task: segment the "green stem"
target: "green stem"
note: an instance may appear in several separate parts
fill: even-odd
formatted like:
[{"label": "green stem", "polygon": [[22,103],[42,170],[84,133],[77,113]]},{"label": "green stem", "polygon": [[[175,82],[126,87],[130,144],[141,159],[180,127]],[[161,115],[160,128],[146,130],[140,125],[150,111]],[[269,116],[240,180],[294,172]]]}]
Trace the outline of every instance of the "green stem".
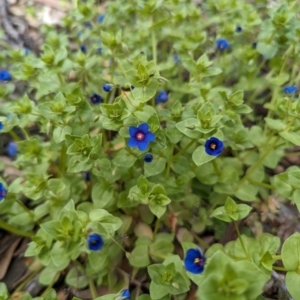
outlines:
[{"label": "green stem", "polygon": [[111,239],[125,252],[123,253],[127,253],[127,252],[122,245],[118,242],[112,237],[110,236]]},{"label": "green stem", "polygon": [[[88,276],[89,285],[90,291],[92,295],[93,299],[96,299],[98,296],[96,287],[94,281],[91,277]],[[76,265],[81,271],[82,273],[86,273],[85,270],[84,266],[83,266],[79,261],[75,260],[73,261]]]},{"label": "green stem", "polygon": [[65,143],[64,142],[61,149],[61,153],[59,165],[60,172],[61,172],[63,176],[65,175],[67,162],[67,157],[66,150],[67,152],[67,147]]},{"label": "green stem", "polygon": [[274,188],[275,190],[275,186],[262,182],[259,182],[254,180],[253,181],[250,177],[249,182],[255,185],[263,187],[269,189],[273,190]]},{"label": "green stem", "polygon": [[237,191],[242,184],[243,183],[247,180],[256,169],[258,167],[259,167],[262,162],[270,152],[273,149],[280,138],[280,136],[278,136],[271,145],[266,151],[257,161],[253,166],[248,169],[248,171],[245,175],[239,182],[235,188],[234,191]]},{"label": "green stem", "polygon": [[[153,28],[152,27],[151,32],[152,46],[152,50],[153,60],[156,66],[157,64],[157,43],[155,33]],[[152,21],[152,26],[153,24],[153,19]]]},{"label": "green stem", "polygon": [[[170,156],[168,160],[167,167],[165,171],[165,184],[167,180],[168,180],[170,171],[171,164],[172,160],[172,156]],[[172,148],[171,153],[173,153],[174,148],[172,145]]]},{"label": "green stem", "polygon": [[154,256],[162,259],[164,260],[169,256],[160,254],[150,251],[149,250],[149,254],[152,256]]},{"label": "green stem", "polygon": [[273,255],[272,258],[274,260],[281,260],[282,258],[282,256],[280,255]]},{"label": "green stem", "polygon": [[93,279],[90,277],[89,278],[89,287],[91,294],[94,300],[95,299],[99,296],[98,295],[97,290]]},{"label": "green stem", "polygon": [[61,73],[58,72],[57,74],[60,82],[60,85],[63,86],[64,85],[64,81]]},{"label": "green stem", "polygon": [[30,134],[29,133],[27,129],[25,128],[21,128],[24,135],[25,135],[26,139],[29,139]]},{"label": "green stem", "polygon": [[20,236],[32,238],[34,235],[34,233],[30,232],[26,232],[16,228],[9,224],[1,220],[0,221],[0,228],[1,228],[7,231]]},{"label": "green stem", "polygon": [[208,244],[202,239],[197,235],[198,234],[193,231],[190,231],[190,232],[193,236],[199,243],[204,249],[207,249],[211,246]]},{"label": "green stem", "polygon": [[287,271],[284,267],[272,266],[272,269],[275,270],[280,271],[287,272]]},{"label": "green stem", "polygon": [[115,65],[115,56],[113,52],[111,60],[111,83],[113,84],[114,79]]},{"label": "green stem", "polygon": [[221,172],[217,164],[215,158],[213,161],[212,159],[212,164],[217,175],[220,176],[221,174]]},{"label": "green stem", "polygon": [[21,200],[20,200],[17,200],[17,203],[30,215],[33,219],[35,215]]},{"label": "green stem", "polygon": [[172,161],[173,160],[182,154],[187,150],[194,144],[196,140],[193,140],[189,143],[177,153],[172,157]]},{"label": "green stem", "polygon": [[237,224],[234,220],[233,223],[236,231],[238,235],[238,237],[244,252],[247,258],[248,254],[246,250],[245,246],[241,237],[239,229]]},{"label": "green stem", "polygon": [[21,138],[12,130],[8,132],[12,138],[16,141],[21,141]]},{"label": "green stem", "polygon": [[154,230],[153,235],[153,241],[155,241],[156,235],[158,231],[161,221],[161,220],[159,217],[156,221]]},{"label": "green stem", "polygon": [[60,274],[60,272],[56,272],[56,273],[51,282],[44,291],[41,296],[41,297],[45,297],[45,296],[53,286],[57,280]]}]

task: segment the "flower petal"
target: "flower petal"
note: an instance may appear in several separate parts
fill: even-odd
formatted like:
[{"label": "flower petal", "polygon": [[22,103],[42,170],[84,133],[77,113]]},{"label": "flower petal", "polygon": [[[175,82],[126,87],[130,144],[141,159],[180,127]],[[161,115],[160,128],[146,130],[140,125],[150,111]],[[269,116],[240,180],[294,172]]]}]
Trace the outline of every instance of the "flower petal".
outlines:
[{"label": "flower petal", "polygon": [[143,123],[138,126],[138,130],[143,132],[145,135],[149,130],[149,125],[147,123]]},{"label": "flower petal", "polygon": [[138,131],[138,128],[133,126],[130,126],[129,129],[129,133],[131,137],[134,137]]},{"label": "flower petal", "polygon": [[148,142],[144,141],[140,141],[139,143],[138,141],[138,147],[140,151],[145,151],[146,150],[148,146]]},{"label": "flower petal", "polygon": [[133,148],[134,147],[138,146],[138,141],[134,138],[136,137],[132,137],[128,140],[127,144],[128,146]]},{"label": "flower petal", "polygon": [[148,131],[145,137],[144,141],[149,142],[153,142],[155,140],[155,136],[152,132]]}]

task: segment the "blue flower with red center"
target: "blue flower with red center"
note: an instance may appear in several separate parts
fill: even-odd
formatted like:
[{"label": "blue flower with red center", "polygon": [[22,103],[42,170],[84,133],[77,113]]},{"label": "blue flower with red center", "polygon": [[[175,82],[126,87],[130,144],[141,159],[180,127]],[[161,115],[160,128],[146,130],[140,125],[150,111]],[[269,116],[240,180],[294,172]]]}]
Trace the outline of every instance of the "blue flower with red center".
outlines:
[{"label": "blue flower with red center", "polygon": [[93,233],[89,235],[87,240],[88,248],[89,250],[93,251],[97,251],[101,249],[103,247],[104,243],[103,239],[99,234]]},{"label": "blue flower with red center", "polygon": [[163,91],[160,91],[156,98],[156,103],[163,103],[167,102],[168,98],[168,95],[166,91],[165,90],[161,90]]},{"label": "blue flower with red center", "polygon": [[223,141],[222,141],[215,137],[212,137],[206,141],[205,146],[205,152],[209,155],[216,156],[220,155],[223,149],[224,145]]},{"label": "blue flower with red center", "polygon": [[194,274],[200,274],[203,272],[206,259],[205,258],[205,257],[198,248],[194,249],[190,249],[186,252],[186,256],[184,260],[184,263],[186,270]]},{"label": "blue flower with red center", "polygon": [[295,86],[287,86],[283,88],[283,92],[286,94],[291,95],[297,92],[298,88]]},{"label": "blue flower with red center", "polygon": [[101,96],[95,93],[90,97],[90,99],[93,105],[94,104],[100,104],[103,100]]},{"label": "blue flower with red center", "polygon": [[9,142],[7,146],[7,153],[9,157],[14,157],[16,156],[18,152],[18,148],[17,144],[13,142]]},{"label": "blue flower with red center", "polygon": [[223,39],[219,39],[216,41],[216,45],[217,49],[222,51],[228,49],[230,45],[227,41],[228,40],[221,38]]},{"label": "blue flower with red center", "polygon": [[0,183],[0,201],[2,201],[6,196],[7,192],[3,184],[4,183]]},{"label": "blue flower with red center", "polygon": [[121,299],[124,300],[130,299],[131,295],[130,291],[128,289],[124,289],[121,293]]},{"label": "blue flower with red center", "polygon": [[0,81],[8,81],[12,80],[12,75],[6,70],[0,70]]},{"label": "blue flower with red center", "polygon": [[136,127],[130,126],[129,128],[129,132],[130,138],[128,141],[128,146],[133,148],[134,147],[138,147],[140,151],[145,151],[147,148],[149,143],[154,141],[155,139],[155,135],[151,132],[149,130],[149,126],[147,123],[143,123]]}]

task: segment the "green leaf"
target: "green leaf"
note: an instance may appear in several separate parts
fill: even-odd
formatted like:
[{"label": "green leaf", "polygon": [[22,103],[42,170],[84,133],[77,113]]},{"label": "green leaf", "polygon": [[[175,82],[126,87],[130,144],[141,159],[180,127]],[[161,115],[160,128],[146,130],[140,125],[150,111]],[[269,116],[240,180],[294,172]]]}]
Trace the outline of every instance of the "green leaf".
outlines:
[{"label": "green leaf", "polygon": [[230,95],[228,99],[229,103],[235,106],[238,106],[242,104],[243,103],[244,93],[242,90],[239,90],[235,92]]},{"label": "green leaf", "polygon": [[[154,259],[152,260],[162,259],[158,257],[163,257],[170,253],[172,253],[174,250],[174,246],[171,242],[163,240],[157,240],[159,241],[155,241],[152,245],[151,243],[149,250],[150,250],[150,256]],[[156,254],[157,256],[154,255]]]},{"label": "green leaf", "polygon": [[111,200],[112,200],[114,191],[113,186],[103,182],[99,182],[95,184],[92,189],[92,199],[95,204],[95,207],[98,208],[103,208],[107,206]]},{"label": "green leaf", "polygon": [[151,299],[156,300],[160,299],[165,296],[169,294],[169,291],[167,287],[157,284],[153,281],[151,281],[150,286],[150,293]]},{"label": "green leaf", "polygon": [[158,157],[155,155],[151,163],[145,163],[144,168],[144,175],[147,177],[153,176],[162,173],[165,169],[166,163],[166,159],[163,157]]},{"label": "green leaf", "polygon": [[199,130],[199,124],[200,126],[198,119],[194,118],[189,118],[176,124],[176,128],[185,135],[189,137],[195,139],[197,139],[201,138],[202,134]]},{"label": "green leaf", "polygon": [[261,259],[261,263],[268,271],[272,271],[273,260],[272,256],[268,250],[266,253],[265,251],[265,253]]},{"label": "green leaf", "polygon": [[290,294],[294,300],[300,300],[299,288],[300,284],[300,276],[299,272],[291,271],[286,273],[286,277],[285,280],[287,288]]},{"label": "green leaf", "polygon": [[278,131],[283,131],[286,126],[286,124],[280,120],[276,120],[269,118],[267,118],[266,116],[265,121],[270,129]]},{"label": "green leaf", "polygon": [[282,261],[284,266],[287,271],[294,271],[298,272],[299,271],[300,259],[300,234],[296,232],[287,239],[284,243],[282,247],[281,256],[282,254]]},{"label": "green leaf", "polygon": [[70,126],[66,126],[64,127],[56,127],[53,132],[53,138],[56,143],[59,143],[65,140],[65,135],[67,134],[71,134],[72,132],[72,128]]},{"label": "green leaf", "polygon": [[150,260],[148,252],[148,246],[143,244],[135,247],[131,253],[126,253],[127,258],[128,258],[131,265],[139,268],[148,266],[150,264]]},{"label": "green leaf", "polygon": [[117,166],[123,167],[125,168],[129,168],[133,166],[137,159],[131,152],[126,149],[121,149],[118,153],[116,157],[113,159],[113,163]]},{"label": "green leaf", "polygon": [[85,273],[83,273],[78,267],[74,267],[70,269],[65,279],[67,284],[77,289],[82,289],[88,286],[89,280],[88,282],[88,278]]},{"label": "green leaf", "polygon": [[231,198],[229,197],[228,196],[224,206],[226,213],[230,216],[235,214],[236,212],[237,214],[237,206],[236,202]]},{"label": "green leaf", "polygon": [[216,156],[209,155],[205,152],[205,148],[204,146],[200,146],[193,152],[192,157],[193,160],[197,166],[200,166],[216,158]]},{"label": "green leaf", "polygon": [[280,136],[286,140],[297,146],[300,146],[300,136],[299,134],[294,132],[289,132],[283,131],[279,133]]},{"label": "green leaf", "polygon": [[214,217],[221,220],[229,223],[232,222],[232,219],[230,218],[225,210],[224,206],[223,206],[216,208],[211,215],[211,217]]}]

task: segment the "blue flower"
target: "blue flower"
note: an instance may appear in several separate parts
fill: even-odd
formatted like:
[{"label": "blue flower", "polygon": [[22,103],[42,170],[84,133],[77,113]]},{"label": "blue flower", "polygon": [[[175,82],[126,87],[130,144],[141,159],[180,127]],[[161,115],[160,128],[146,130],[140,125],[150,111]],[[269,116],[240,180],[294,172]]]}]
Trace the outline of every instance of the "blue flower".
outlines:
[{"label": "blue flower", "polygon": [[253,42],[252,44],[252,48],[255,49],[257,46],[257,42]]},{"label": "blue flower", "polygon": [[2,122],[0,122],[0,130],[4,129],[2,128],[4,127]]},{"label": "blue flower", "polygon": [[219,39],[216,41],[216,45],[217,49],[218,49],[222,51],[227,49],[228,47],[229,49],[230,44],[228,43],[226,39]]},{"label": "blue flower", "polygon": [[147,163],[151,163],[153,159],[153,158],[152,154],[148,153],[144,156],[144,161]]},{"label": "blue flower", "polygon": [[205,146],[205,152],[209,155],[216,156],[220,155],[222,151],[224,146],[223,141],[222,141],[215,137],[212,137],[206,141]]},{"label": "blue flower", "polygon": [[165,103],[168,99],[168,95],[166,91],[165,90],[161,90],[163,91],[160,91],[156,98],[156,103]]},{"label": "blue flower", "polygon": [[106,14],[100,14],[98,17],[97,21],[99,22],[97,23],[102,23],[104,21],[105,15]]},{"label": "blue flower", "polygon": [[149,130],[149,126],[147,123],[143,123],[136,127],[130,126],[129,130],[130,138],[128,141],[128,146],[131,147],[138,147],[140,151],[144,151],[148,148],[148,143],[154,141],[155,139],[155,135],[151,132]]},{"label": "blue flower", "polygon": [[131,90],[135,89],[135,88],[132,84],[130,88],[132,89]]},{"label": "blue flower", "polygon": [[0,201],[4,199],[6,196],[7,192],[3,184],[1,182],[0,185]]},{"label": "blue flower", "polygon": [[236,28],[236,32],[242,32],[242,30],[243,30],[241,26],[237,26]]},{"label": "blue flower", "polygon": [[17,144],[13,142],[9,142],[7,146],[7,152],[9,157],[14,157],[16,156],[18,152],[18,148]]},{"label": "blue flower", "polygon": [[181,61],[178,55],[176,53],[173,58],[174,62],[177,64],[181,64]]},{"label": "blue flower", "polygon": [[103,100],[101,96],[95,93],[90,97],[90,99],[93,105],[94,104],[100,104]]},{"label": "blue flower", "polygon": [[100,46],[98,49],[97,47],[97,52],[100,54],[102,54],[102,50],[103,50]]},{"label": "blue flower", "polygon": [[88,182],[91,180],[91,176],[90,172],[85,172],[83,173],[83,177],[87,183]]},{"label": "blue flower", "polygon": [[87,49],[85,45],[81,45],[80,48],[80,49],[82,53],[86,53],[87,51]]},{"label": "blue flower", "polygon": [[92,27],[92,26],[91,22],[84,22],[84,26],[87,28],[91,29]]},{"label": "blue flower", "polygon": [[128,289],[124,289],[121,293],[121,299],[130,299],[131,295],[130,291]]},{"label": "blue flower", "polygon": [[186,256],[184,260],[184,262],[186,270],[194,274],[200,274],[202,273],[204,269],[204,265],[206,260],[204,256],[198,248],[194,249],[189,249],[186,254]]},{"label": "blue flower", "polygon": [[87,240],[88,248],[89,250],[93,251],[97,251],[101,249],[103,247],[104,243],[103,239],[99,234],[93,233],[89,235]]},{"label": "blue flower", "polygon": [[298,88],[295,86],[287,86],[283,88],[283,92],[286,94],[290,95],[297,92]]},{"label": "blue flower", "polygon": [[111,91],[112,87],[110,84],[104,84],[103,89],[106,93],[107,92]]},{"label": "blue flower", "polygon": [[0,81],[10,81],[12,79],[12,75],[6,70],[0,70]]}]

